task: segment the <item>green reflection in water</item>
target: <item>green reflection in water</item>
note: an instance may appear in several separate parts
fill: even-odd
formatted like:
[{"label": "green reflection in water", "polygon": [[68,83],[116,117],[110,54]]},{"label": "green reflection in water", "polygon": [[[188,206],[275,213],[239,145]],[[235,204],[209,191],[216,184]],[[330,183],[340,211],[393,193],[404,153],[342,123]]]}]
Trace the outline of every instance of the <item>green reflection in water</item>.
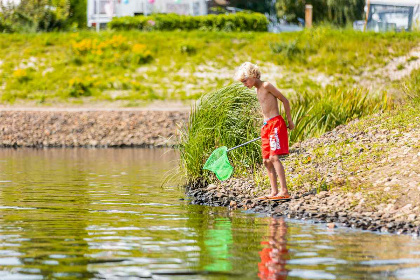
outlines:
[{"label": "green reflection in water", "polygon": [[222,208],[191,205],[180,198],[184,198],[183,189],[171,186],[161,187],[163,174],[177,165],[177,154],[171,150],[115,149],[55,149],[43,150],[21,149],[0,149],[0,279],[126,279],[144,277],[152,277],[152,273],[162,273],[161,279],[265,279],[273,278],[286,279],[414,279],[413,275],[420,275],[420,242],[407,236],[381,235],[345,229],[328,230],[321,226],[268,218]]},{"label": "green reflection in water", "polygon": [[205,245],[210,259],[211,257],[211,263],[203,267],[207,270],[214,271],[232,271],[231,256],[229,251],[232,243],[233,243],[232,232],[232,225],[230,220],[226,218],[217,218],[214,223],[213,228],[208,230],[206,233]]}]

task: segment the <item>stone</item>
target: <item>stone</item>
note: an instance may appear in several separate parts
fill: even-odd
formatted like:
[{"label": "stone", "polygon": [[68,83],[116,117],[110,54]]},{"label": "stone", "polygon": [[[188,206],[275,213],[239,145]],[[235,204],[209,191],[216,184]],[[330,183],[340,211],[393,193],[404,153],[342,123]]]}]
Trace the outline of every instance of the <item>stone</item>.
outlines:
[{"label": "stone", "polygon": [[214,184],[209,184],[205,190],[208,191],[210,191],[215,189],[218,187]]},{"label": "stone", "polygon": [[410,214],[410,216],[409,214],[407,218],[408,220],[409,221],[415,221],[417,217],[417,215],[415,214]]},{"label": "stone", "polygon": [[336,224],[331,222],[332,223],[328,223],[327,226],[329,229],[333,229],[337,227]]},{"label": "stone", "polygon": [[410,213],[412,208],[412,204],[408,204],[406,205],[400,209],[400,211],[406,214]]},{"label": "stone", "polygon": [[322,191],[316,195],[318,196],[316,197],[320,198],[324,198],[328,196],[328,192],[326,191]]}]

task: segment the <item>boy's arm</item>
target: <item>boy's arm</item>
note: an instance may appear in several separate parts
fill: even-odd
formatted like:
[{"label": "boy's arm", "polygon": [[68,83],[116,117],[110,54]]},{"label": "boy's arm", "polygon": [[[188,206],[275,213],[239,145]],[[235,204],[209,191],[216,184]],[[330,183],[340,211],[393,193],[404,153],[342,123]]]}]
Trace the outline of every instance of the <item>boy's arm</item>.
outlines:
[{"label": "boy's arm", "polygon": [[290,104],[287,98],[275,87],[270,83],[267,83],[264,85],[265,89],[266,89],[278,99],[282,102],[285,109],[286,115],[288,122],[289,126],[289,129],[294,129],[295,126],[292,119],[290,109]]}]

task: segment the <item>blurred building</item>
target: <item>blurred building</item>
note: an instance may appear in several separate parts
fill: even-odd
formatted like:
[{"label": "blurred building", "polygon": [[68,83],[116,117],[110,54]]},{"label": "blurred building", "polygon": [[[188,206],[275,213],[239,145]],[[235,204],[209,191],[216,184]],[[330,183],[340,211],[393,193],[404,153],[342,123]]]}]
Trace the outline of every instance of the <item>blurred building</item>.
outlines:
[{"label": "blurred building", "polygon": [[206,0],[87,0],[87,23],[89,27],[100,25],[105,25],[112,20],[113,17],[144,15],[148,15],[152,13],[174,13],[184,15],[204,15],[208,13],[208,5]]},{"label": "blurred building", "polygon": [[367,13],[367,21],[357,21],[353,23],[354,29],[363,30],[366,23],[366,29],[378,32],[395,30],[396,31],[408,31],[414,29],[419,29],[420,25],[420,0],[371,0],[366,2],[365,12]]},{"label": "blurred building", "polygon": [[[22,0],[0,0],[0,3],[7,8],[8,7],[15,7],[19,5],[21,1]],[[0,6],[0,11],[2,10]]]}]

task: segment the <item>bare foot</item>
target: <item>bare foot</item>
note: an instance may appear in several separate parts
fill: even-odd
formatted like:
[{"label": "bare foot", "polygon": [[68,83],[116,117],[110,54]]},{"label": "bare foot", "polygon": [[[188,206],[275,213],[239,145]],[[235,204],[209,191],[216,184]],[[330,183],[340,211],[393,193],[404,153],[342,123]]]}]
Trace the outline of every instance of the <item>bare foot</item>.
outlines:
[{"label": "bare foot", "polygon": [[289,196],[291,195],[287,192],[289,191],[284,191],[286,192],[281,192],[277,195],[282,196]]}]

